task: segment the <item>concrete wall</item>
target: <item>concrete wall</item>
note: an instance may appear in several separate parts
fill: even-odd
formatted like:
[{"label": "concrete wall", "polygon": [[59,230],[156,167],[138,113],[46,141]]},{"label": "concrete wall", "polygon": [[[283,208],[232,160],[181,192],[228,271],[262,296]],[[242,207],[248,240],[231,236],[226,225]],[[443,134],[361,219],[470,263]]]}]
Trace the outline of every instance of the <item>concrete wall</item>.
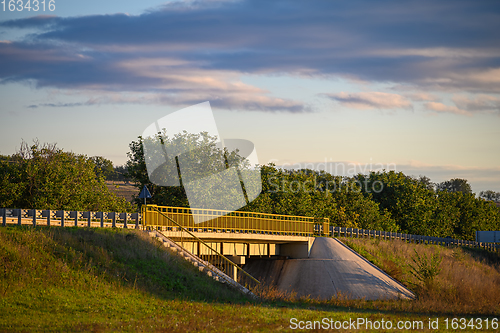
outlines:
[{"label": "concrete wall", "polygon": [[288,257],[296,259],[308,258],[310,253],[311,248],[314,241],[313,236],[306,241],[302,242],[285,243],[279,245],[279,255]]}]

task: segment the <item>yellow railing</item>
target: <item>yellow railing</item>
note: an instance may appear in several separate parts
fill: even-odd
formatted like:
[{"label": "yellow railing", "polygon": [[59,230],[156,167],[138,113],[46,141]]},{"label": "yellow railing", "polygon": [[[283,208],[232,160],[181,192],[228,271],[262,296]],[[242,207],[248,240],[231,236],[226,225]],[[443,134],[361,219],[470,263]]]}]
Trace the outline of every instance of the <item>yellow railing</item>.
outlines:
[{"label": "yellow railing", "polygon": [[[204,246],[204,250],[197,254],[201,259],[207,261],[216,268],[220,270],[226,274],[231,275],[230,269],[236,269],[238,272],[243,274],[256,284],[260,284],[260,282],[226,257],[208,244],[196,236],[186,228],[169,217],[158,208],[158,206],[148,205],[148,209],[143,209],[143,214],[146,210],[147,213],[155,212],[168,221],[182,230],[186,232],[198,242],[199,244]],[[207,269],[211,270],[214,274],[218,274],[207,264]],[[200,253],[206,253],[202,255]]]},{"label": "yellow railing", "polygon": [[329,218],[315,218],[300,216],[269,214],[250,212],[229,211],[175,207],[171,207],[152,205],[142,205],[142,221],[144,227],[164,227],[168,230],[178,227],[168,219],[174,220],[177,223],[190,231],[199,232],[231,232],[278,235],[305,236],[310,237],[321,234],[329,234],[328,230],[329,222]]}]

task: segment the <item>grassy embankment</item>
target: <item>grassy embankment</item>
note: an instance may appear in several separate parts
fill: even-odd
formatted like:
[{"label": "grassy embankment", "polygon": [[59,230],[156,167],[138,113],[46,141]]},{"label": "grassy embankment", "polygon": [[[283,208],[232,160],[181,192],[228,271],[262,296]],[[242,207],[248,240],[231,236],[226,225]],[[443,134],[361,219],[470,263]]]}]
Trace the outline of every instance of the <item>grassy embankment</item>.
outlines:
[{"label": "grassy embankment", "polygon": [[[392,321],[395,326],[398,320],[422,321],[427,329],[429,318],[460,316],[499,315],[498,295],[489,290],[498,303],[492,304],[486,292],[462,295],[471,301],[479,297],[487,297],[483,305],[446,307],[443,302],[407,301],[353,301],[336,298],[328,302],[321,302],[309,299],[296,299],[291,295],[284,295],[276,291],[263,288],[259,292],[263,299],[259,301],[249,300],[237,292],[209,278],[144,234],[135,230],[43,227],[12,227],[0,228],[0,331],[34,331],[38,330],[65,331],[189,331],[195,330],[224,331],[260,331],[289,330],[291,317],[306,321],[320,321],[324,318],[342,321],[364,318],[374,321]],[[480,264],[466,252],[456,250],[449,259],[452,266],[464,265],[463,279],[470,274],[484,271],[484,276],[476,276],[478,280],[487,283],[487,288],[494,287],[497,294],[500,289],[499,272],[487,264]],[[372,251],[372,259],[403,266],[407,263],[386,257],[385,247],[391,251],[390,244],[364,242],[367,246],[365,251]],[[405,268],[394,270],[405,279]],[[442,284],[438,278],[433,286],[440,289]],[[444,288],[452,295],[454,288]],[[439,276],[447,276],[444,269]],[[440,328],[445,329],[441,319]]]},{"label": "grassy embankment", "polygon": [[[401,303],[400,310],[405,311],[450,314],[486,315],[500,317],[500,254],[483,250],[463,247],[453,247],[449,248],[436,245],[413,244],[399,241],[383,241],[376,239],[341,238],[345,243],[364,257],[418,294],[418,299],[410,303]],[[392,308],[394,304],[387,303],[379,308]]]}]

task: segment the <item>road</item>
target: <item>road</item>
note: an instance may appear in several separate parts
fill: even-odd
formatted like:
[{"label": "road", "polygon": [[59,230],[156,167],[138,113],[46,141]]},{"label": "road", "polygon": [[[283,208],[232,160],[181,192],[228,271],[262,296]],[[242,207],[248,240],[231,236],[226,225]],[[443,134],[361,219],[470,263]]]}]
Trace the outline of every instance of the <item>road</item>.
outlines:
[{"label": "road", "polygon": [[296,292],[298,296],[308,296],[312,298],[327,299],[340,294],[349,299],[363,299],[369,300],[384,299],[411,299],[415,297],[413,293],[338,240],[333,238],[317,237],[314,242],[308,259],[262,260],[251,261],[245,268],[249,273],[262,281],[273,284],[280,290],[290,292]]}]

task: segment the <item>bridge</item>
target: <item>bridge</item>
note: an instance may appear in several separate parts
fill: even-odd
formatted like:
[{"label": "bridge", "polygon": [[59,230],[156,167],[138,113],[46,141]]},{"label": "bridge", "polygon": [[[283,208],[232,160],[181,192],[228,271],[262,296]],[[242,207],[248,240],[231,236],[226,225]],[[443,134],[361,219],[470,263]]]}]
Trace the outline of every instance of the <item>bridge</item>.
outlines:
[{"label": "bridge", "polygon": [[278,257],[308,258],[315,237],[329,234],[329,219],[261,213],[175,207],[168,207],[153,205],[142,205],[142,218],[143,228],[160,232],[163,236],[176,243],[192,254],[212,264],[236,281],[246,276],[246,282],[259,282],[242,269],[248,259]]},{"label": "bridge", "polygon": [[185,250],[222,271],[234,280],[244,284],[261,283],[257,280],[276,286],[279,290],[296,293],[300,296],[329,299],[333,296],[341,294],[355,298],[378,299],[382,298],[399,299],[411,299],[415,297],[413,293],[338,240],[328,237],[330,233],[329,219],[325,218],[317,218],[259,213],[173,207],[164,207],[153,205],[144,205],[142,209],[143,223],[144,228],[160,233],[161,237],[180,245]]},{"label": "bridge", "polygon": [[173,207],[167,207],[152,205],[144,205],[142,208],[143,228],[161,231],[163,235],[180,243],[193,254],[200,255],[200,239],[210,245],[223,255],[230,256],[238,262],[244,262],[244,258],[253,257],[288,256],[296,258],[308,258],[314,237],[329,235],[329,219],[250,212],[229,211]]}]

